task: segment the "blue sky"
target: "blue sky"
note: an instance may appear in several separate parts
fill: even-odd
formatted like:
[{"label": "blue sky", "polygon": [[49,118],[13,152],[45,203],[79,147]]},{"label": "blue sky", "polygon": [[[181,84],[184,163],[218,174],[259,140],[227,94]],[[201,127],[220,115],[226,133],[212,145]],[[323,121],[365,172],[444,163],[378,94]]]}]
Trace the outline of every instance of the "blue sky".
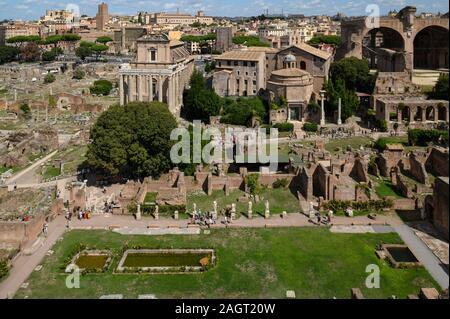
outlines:
[{"label": "blue sky", "polygon": [[[306,15],[323,14],[333,15],[337,12],[341,12],[347,15],[365,15],[366,5],[373,3],[379,5],[382,14],[392,9],[399,9],[407,5],[412,5],[417,7],[418,12],[448,12],[449,4],[447,0],[414,0],[410,1],[402,0],[312,0],[306,1],[288,0],[164,0],[104,0],[109,6],[110,12],[120,14],[134,14],[139,10],[151,12],[158,11],[174,12],[178,8],[184,12],[194,13],[198,10],[205,10],[206,14],[224,16],[248,16],[261,14],[266,8],[271,13],[281,13],[282,8],[285,13],[302,13]],[[63,9],[69,4],[75,4],[79,6],[82,14],[95,15],[98,3],[102,1],[82,0],[0,0],[0,19],[38,19],[48,9]]]}]

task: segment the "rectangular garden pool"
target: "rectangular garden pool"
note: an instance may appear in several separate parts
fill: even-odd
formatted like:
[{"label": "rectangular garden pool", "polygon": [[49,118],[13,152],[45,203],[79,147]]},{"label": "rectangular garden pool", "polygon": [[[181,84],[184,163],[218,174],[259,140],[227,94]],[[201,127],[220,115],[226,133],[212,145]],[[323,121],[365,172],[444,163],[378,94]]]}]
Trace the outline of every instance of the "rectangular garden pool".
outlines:
[{"label": "rectangular garden pool", "polygon": [[130,249],[125,252],[121,259],[117,268],[117,272],[173,272],[183,272],[202,271],[214,264],[215,260],[214,250],[210,249]]}]

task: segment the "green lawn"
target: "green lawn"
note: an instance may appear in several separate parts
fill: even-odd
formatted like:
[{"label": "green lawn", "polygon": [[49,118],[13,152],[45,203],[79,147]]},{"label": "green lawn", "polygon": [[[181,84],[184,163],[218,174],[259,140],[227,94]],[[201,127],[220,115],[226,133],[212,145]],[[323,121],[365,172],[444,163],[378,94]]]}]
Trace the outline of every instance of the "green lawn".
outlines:
[{"label": "green lawn", "polygon": [[[213,229],[209,235],[128,236],[106,231],[72,230],[64,235],[64,240],[57,242],[53,248],[54,254],[45,258],[42,271],[32,273],[28,280],[29,286],[18,291],[14,298],[98,298],[104,294],[123,294],[125,298],[135,298],[140,294],[154,294],[159,298],[284,298],[287,290],[295,290],[297,298],[350,298],[350,288],[360,288],[367,298],[387,298],[395,294],[398,298],[404,298],[409,294],[417,294],[420,287],[438,287],[424,268],[412,269],[395,269],[377,258],[374,252],[375,246],[381,242],[390,243],[401,243],[397,234],[343,234],[331,233],[325,228],[300,228],[248,229]],[[217,264],[211,269],[201,274],[154,274],[150,275],[122,274],[112,274],[113,269],[117,266],[124,244],[129,247],[138,245],[147,248],[214,248],[217,256]],[[81,242],[90,248],[109,249],[113,252],[113,261],[106,273],[98,274],[86,274],[81,277],[79,289],[68,289],[65,284],[66,277],[61,270],[70,254]],[[380,289],[366,289],[365,281],[368,274],[364,271],[369,263],[380,266]]]},{"label": "green lawn", "polygon": [[145,197],[144,199],[144,203],[155,202],[157,197],[158,192],[147,192]]},{"label": "green lawn", "polygon": [[378,186],[375,187],[376,194],[381,198],[385,197],[386,196],[391,196],[395,198],[405,198],[399,194],[395,189],[391,182],[386,180],[381,179],[377,179]]},{"label": "green lawn", "polygon": [[371,138],[363,136],[356,136],[354,137],[342,138],[338,138],[330,140],[329,141],[329,142],[325,144],[325,149],[330,152],[333,153],[337,153],[336,149],[339,148],[342,150],[346,150],[347,146],[349,145],[354,149],[358,149],[362,144],[365,148],[367,144],[371,143]]},{"label": "green lawn", "polygon": [[12,168],[8,167],[0,166],[0,174],[1,174],[9,170],[10,169]]},{"label": "green lawn", "polygon": [[[245,202],[239,202],[238,199],[246,193],[240,190],[231,190],[229,195],[225,196],[223,190],[215,190],[210,197],[203,192],[193,192],[188,194],[187,199],[187,209],[192,212],[193,203],[197,203],[197,208],[203,211],[213,211],[213,201],[217,201],[219,211],[232,203],[236,203],[237,217],[239,217],[242,213],[246,214],[248,210],[248,200]],[[287,188],[281,188],[277,189],[272,189],[262,190],[259,195],[261,201],[252,205],[253,212],[253,216],[257,216],[257,213],[264,217],[265,205],[265,201],[268,200],[271,214],[281,214],[284,210],[288,213],[297,213],[299,210],[299,202],[295,195]]]},{"label": "green lawn", "polygon": [[46,180],[59,176],[61,173],[61,171],[59,167],[49,166],[44,170],[43,175],[43,179]]},{"label": "green lawn", "polygon": [[63,169],[65,174],[69,175],[70,174],[75,174],[78,170],[78,166],[84,162],[86,158],[87,146],[85,145],[77,145],[71,147],[57,155],[63,160],[64,164]]}]

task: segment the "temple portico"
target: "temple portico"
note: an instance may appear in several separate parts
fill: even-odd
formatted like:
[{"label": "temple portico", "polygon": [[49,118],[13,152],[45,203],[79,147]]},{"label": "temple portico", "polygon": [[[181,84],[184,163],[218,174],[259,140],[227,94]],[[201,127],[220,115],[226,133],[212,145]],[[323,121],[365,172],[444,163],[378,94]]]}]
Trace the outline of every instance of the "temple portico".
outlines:
[{"label": "temple portico", "polygon": [[131,67],[127,68],[122,68],[119,73],[119,84],[120,104],[123,105],[133,101],[147,102],[158,101],[167,104],[169,109],[174,115],[179,116],[182,104],[182,94],[188,83],[193,70],[193,60],[180,44],[171,42],[163,35],[154,36],[148,35],[138,40],[138,54],[135,62],[131,63]]}]

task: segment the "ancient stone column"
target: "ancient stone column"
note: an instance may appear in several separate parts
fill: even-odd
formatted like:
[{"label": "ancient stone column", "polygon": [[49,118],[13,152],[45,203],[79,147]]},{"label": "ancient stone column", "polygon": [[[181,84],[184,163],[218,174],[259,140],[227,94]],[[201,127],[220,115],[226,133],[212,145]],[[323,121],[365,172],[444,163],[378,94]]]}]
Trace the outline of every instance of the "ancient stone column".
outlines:
[{"label": "ancient stone column", "polygon": [[409,115],[410,123],[415,122],[414,115],[415,117],[415,111],[414,113],[413,108],[411,105],[409,108]]},{"label": "ancient stone column", "polygon": [[163,102],[163,78],[160,74],[158,82],[158,100],[159,102]]},{"label": "ancient stone column", "polygon": [[169,110],[173,111],[173,79],[170,75],[170,77],[168,77],[168,83],[167,98],[167,102]]},{"label": "ancient stone column", "polygon": [[269,202],[270,201],[266,200],[265,207],[265,219],[271,218],[270,217],[270,215]]},{"label": "ancient stone column", "polygon": [[124,82],[124,77],[125,76],[121,75],[119,77],[119,87],[120,101],[120,105],[124,105],[125,104],[124,99],[124,85],[123,80]]},{"label": "ancient stone column", "polygon": [[248,218],[251,219],[252,219],[252,203],[250,200],[248,203]]},{"label": "ancient stone column", "polygon": [[159,207],[160,206],[156,205],[154,215],[155,220],[159,220]]},{"label": "ancient stone column", "polygon": [[231,220],[235,220],[236,218],[236,205],[237,204],[233,203],[231,205]]},{"label": "ancient stone column", "polygon": [[322,91],[320,92],[321,100],[321,114],[320,125],[325,125],[325,119],[324,102],[324,92]]},{"label": "ancient stone column", "polygon": [[342,124],[341,115],[341,98],[339,98],[338,101],[338,115],[337,124],[340,125]]},{"label": "ancient stone column", "polygon": [[138,84],[137,82],[138,97],[138,101],[142,102],[143,101],[142,98],[142,94],[143,88],[142,84],[143,80],[141,75],[139,75],[137,76],[137,80]]},{"label": "ancient stone column", "polygon": [[131,102],[132,100],[132,80],[130,75],[127,75],[127,103]]},{"label": "ancient stone column", "polygon": [[149,100],[150,102],[153,101],[153,78],[151,74],[149,77],[149,84],[150,82],[149,91]]},{"label": "ancient stone column", "polygon": [[136,220],[141,220],[141,209],[140,204],[137,205]]}]

